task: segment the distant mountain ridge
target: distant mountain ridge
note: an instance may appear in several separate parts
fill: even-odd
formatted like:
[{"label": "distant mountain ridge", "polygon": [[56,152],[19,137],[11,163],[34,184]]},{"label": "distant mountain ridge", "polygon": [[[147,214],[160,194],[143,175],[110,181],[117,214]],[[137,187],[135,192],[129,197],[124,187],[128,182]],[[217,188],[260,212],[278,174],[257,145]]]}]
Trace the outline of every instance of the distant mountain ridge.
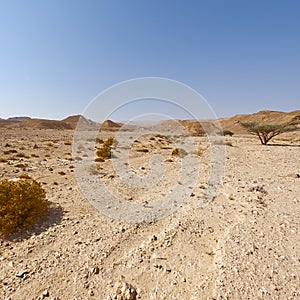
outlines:
[{"label": "distant mountain ridge", "polygon": [[97,123],[91,121],[80,115],[76,115],[74,116],[70,116],[62,120],[56,120],[42,119],[26,117],[14,117],[6,119],[0,119],[0,127],[13,128],[27,128],[46,129],[69,130],[75,130],[76,126],[79,119],[86,125],[93,125]]},{"label": "distant mountain ridge", "polygon": [[[86,129],[93,128],[98,128],[100,125],[102,130],[117,130],[123,126],[123,123],[114,122],[110,120],[106,120],[101,124],[88,119],[81,115],[73,115],[61,120],[53,120],[33,118],[21,116],[22,117],[14,117],[6,119],[0,119],[0,128],[26,128],[45,129],[68,130],[75,130],[79,121],[81,127]],[[288,122],[292,120],[300,121],[300,110],[296,110],[291,112],[285,112],[264,110],[251,114],[239,114],[232,117],[218,119],[221,125],[223,130],[229,130],[237,134],[242,134],[246,132],[240,125],[241,122],[249,121],[253,121],[261,123],[281,123]],[[192,135],[204,134],[207,129],[216,127],[213,123],[208,120],[205,120],[200,122],[196,120],[164,120],[153,127],[167,131],[171,130],[173,126],[184,126]]]}]

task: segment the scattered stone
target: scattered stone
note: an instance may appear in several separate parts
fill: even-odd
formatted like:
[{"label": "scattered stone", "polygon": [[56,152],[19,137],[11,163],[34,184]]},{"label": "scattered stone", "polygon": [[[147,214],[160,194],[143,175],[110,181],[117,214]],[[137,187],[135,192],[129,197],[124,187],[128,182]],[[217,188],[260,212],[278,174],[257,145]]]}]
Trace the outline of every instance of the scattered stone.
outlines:
[{"label": "scattered stone", "polygon": [[16,273],[16,277],[22,278],[26,275],[30,273],[29,272],[28,270],[21,270]]},{"label": "scattered stone", "polygon": [[171,272],[171,267],[167,264],[166,263],[165,268],[166,272]]},{"label": "scattered stone", "polygon": [[48,289],[47,289],[43,291],[42,296],[45,297],[49,297],[50,293],[49,293]]},{"label": "scattered stone", "polygon": [[8,263],[9,268],[10,267],[13,267],[14,265],[14,263],[12,261]]},{"label": "scattered stone", "polygon": [[93,274],[97,275],[98,273],[99,275],[100,271],[99,267],[94,267],[90,269],[90,273]]},{"label": "scattered stone", "polygon": [[266,195],[269,193],[263,188],[265,187],[258,185],[254,185],[248,190],[251,192],[259,192]]},{"label": "scattered stone", "polygon": [[166,260],[166,258],[157,253],[153,253],[152,258],[152,259],[165,260]]},{"label": "scattered stone", "polygon": [[137,296],[137,291],[135,287],[132,287],[134,286],[130,284],[125,282],[119,282],[116,286],[115,295],[114,293],[113,299],[116,300],[136,300],[138,295]]}]

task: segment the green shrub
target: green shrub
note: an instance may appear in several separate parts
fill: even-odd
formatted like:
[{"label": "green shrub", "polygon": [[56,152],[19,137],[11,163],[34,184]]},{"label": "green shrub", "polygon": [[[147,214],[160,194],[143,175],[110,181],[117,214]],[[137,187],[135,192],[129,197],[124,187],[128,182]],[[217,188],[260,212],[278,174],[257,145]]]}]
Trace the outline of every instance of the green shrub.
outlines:
[{"label": "green shrub", "polygon": [[266,145],[267,145],[270,140],[276,136],[287,132],[299,131],[300,129],[297,125],[299,125],[299,120],[295,119],[294,119],[289,122],[277,124],[262,124],[255,122],[249,121],[240,123],[241,126],[246,129],[249,133],[253,135],[257,135],[259,137],[261,144]]},{"label": "green shrub", "polygon": [[29,177],[23,179],[19,178],[15,181],[5,179],[0,182],[0,233],[5,237],[20,230],[29,229],[35,225],[46,215],[49,205],[44,191],[40,183]]}]

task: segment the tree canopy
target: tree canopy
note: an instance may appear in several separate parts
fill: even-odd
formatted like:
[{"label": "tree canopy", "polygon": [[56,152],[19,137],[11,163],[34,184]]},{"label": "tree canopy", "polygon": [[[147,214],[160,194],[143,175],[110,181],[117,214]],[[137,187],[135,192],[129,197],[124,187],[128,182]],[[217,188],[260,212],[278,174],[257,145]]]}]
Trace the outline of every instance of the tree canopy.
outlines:
[{"label": "tree canopy", "polygon": [[262,124],[255,122],[249,121],[240,123],[240,125],[246,129],[250,134],[257,135],[263,145],[267,145],[268,142],[274,137],[282,133],[295,131],[300,129],[297,125],[299,122],[296,120],[292,120],[292,121],[284,123],[276,124]]}]

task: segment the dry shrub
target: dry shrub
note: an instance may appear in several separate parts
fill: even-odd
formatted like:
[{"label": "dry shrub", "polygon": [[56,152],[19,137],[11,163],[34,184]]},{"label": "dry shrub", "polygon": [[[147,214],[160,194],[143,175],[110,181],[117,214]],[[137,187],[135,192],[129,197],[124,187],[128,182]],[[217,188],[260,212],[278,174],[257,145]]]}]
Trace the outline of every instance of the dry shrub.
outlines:
[{"label": "dry shrub", "polygon": [[190,154],[194,154],[198,156],[202,156],[204,153],[209,147],[208,146],[204,148],[199,148],[198,150],[192,151],[191,150]]},{"label": "dry shrub", "polygon": [[14,166],[18,168],[23,168],[23,169],[29,166],[27,164],[19,163]]},{"label": "dry shrub", "polygon": [[98,157],[96,159],[95,157],[95,162],[103,162],[106,160],[102,159],[104,158]]},{"label": "dry shrub", "polygon": [[46,215],[49,205],[44,191],[40,183],[29,177],[25,179],[18,178],[17,180],[13,181],[5,179],[1,181],[0,186],[0,233],[5,237],[20,230],[29,229],[35,225]]},{"label": "dry shrub", "polygon": [[10,154],[17,153],[17,150],[13,149],[9,150],[4,151],[4,154],[7,154],[5,155]]},{"label": "dry shrub", "polygon": [[24,173],[25,174],[21,174],[19,177],[19,178],[26,179],[31,179],[31,178],[28,174]]},{"label": "dry shrub", "polygon": [[29,157],[25,155],[27,154],[22,153],[18,153],[17,155],[16,153],[16,157],[23,158],[27,158]]},{"label": "dry shrub", "polygon": [[182,157],[186,155],[187,155],[187,153],[184,149],[180,148],[175,148],[172,152],[172,156],[177,156]]},{"label": "dry shrub", "polygon": [[143,148],[139,149],[136,149],[137,152],[141,152],[145,153],[149,152],[149,149]]},{"label": "dry shrub", "polygon": [[108,138],[103,144],[100,148],[97,149],[96,154],[98,157],[104,160],[111,158],[111,147],[116,144],[116,140],[113,138]]}]

